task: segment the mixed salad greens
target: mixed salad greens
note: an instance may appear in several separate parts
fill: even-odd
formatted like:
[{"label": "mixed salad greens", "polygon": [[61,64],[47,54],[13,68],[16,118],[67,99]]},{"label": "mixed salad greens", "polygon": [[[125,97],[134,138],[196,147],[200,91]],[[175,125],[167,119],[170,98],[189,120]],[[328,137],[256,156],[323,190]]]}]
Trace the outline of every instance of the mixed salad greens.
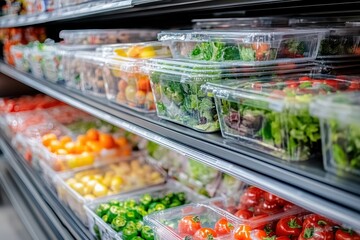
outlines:
[{"label": "mixed salad greens", "polygon": [[248,61],[257,61],[274,60],[280,58],[300,58],[305,57],[305,53],[308,52],[306,42],[300,41],[293,39],[282,41],[279,48],[275,47],[271,47],[270,43],[255,42],[251,44],[235,44],[220,42],[205,42],[197,43],[189,55],[190,58],[196,60],[219,61],[229,61],[233,60]]},{"label": "mixed salad greens", "polygon": [[232,99],[227,98],[218,100],[221,109],[220,116],[224,135],[233,138],[238,138],[246,140],[250,143],[256,143],[260,145],[262,150],[271,150],[274,155],[281,158],[294,161],[307,160],[315,153],[320,152],[320,128],[318,118],[312,117],[309,112],[308,105],[311,102],[313,95],[329,93],[346,90],[355,90],[353,84],[348,81],[343,81],[334,79],[301,77],[296,80],[287,80],[283,82],[256,82],[248,83],[243,86],[245,91],[249,90],[256,96],[258,93],[261,97],[257,99],[241,98],[237,97]]},{"label": "mixed salad greens", "polygon": [[[186,193],[182,192],[169,192],[163,196],[155,197],[150,194],[145,194],[138,199],[139,200],[130,199],[126,201],[120,201],[114,200],[101,204],[95,209],[95,213],[105,222],[111,226],[111,228],[117,232],[121,232],[122,239],[127,240],[139,239],[148,240],[154,240],[154,233],[151,228],[143,223],[143,217],[151,213],[178,206],[184,205],[187,201]],[[101,233],[98,226],[94,224],[94,231],[96,234],[98,239],[102,239]]]},{"label": "mixed salad greens", "polygon": [[347,36],[333,35],[326,38],[321,41],[319,52],[319,56],[325,56],[346,55],[351,55],[356,54],[357,56],[360,52],[358,48],[359,41],[356,36]]},{"label": "mixed salad greens", "polygon": [[336,120],[329,120],[328,126],[330,129],[330,139],[331,143],[326,150],[331,152],[332,158],[337,169],[345,170],[359,174],[360,172],[360,128],[358,123],[348,124],[343,124]]}]

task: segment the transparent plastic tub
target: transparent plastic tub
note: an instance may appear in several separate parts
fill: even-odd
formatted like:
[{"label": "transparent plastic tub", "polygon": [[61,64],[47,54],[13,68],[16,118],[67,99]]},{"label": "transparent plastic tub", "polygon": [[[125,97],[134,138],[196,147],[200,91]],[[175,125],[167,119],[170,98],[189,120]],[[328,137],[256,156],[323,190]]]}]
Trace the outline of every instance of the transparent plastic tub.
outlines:
[{"label": "transparent plastic tub", "polygon": [[195,60],[220,61],[267,61],[272,60],[277,62],[286,61],[290,59],[294,62],[308,61],[316,59],[321,39],[323,38],[325,31],[315,30],[273,29],[257,29],[255,30],[219,31],[164,31],[158,34],[158,40],[169,43],[174,58],[187,58]]},{"label": "transparent plastic tub", "polygon": [[[311,106],[311,113],[315,116],[320,118],[322,141],[323,158],[324,164],[326,170],[340,176],[349,175],[349,173],[360,176],[360,148],[359,144],[360,138],[360,125],[359,121],[360,105],[360,93],[358,92],[352,93],[340,94],[317,99]],[[359,90],[360,90],[360,78],[356,77],[358,81],[353,83],[353,88]]]},{"label": "transparent plastic tub", "polygon": [[62,45],[60,48],[60,53],[62,56],[61,62],[59,67],[61,72],[62,69],[64,81],[65,86],[72,89],[81,90],[81,81],[80,76],[82,68],[81,67],[81,59],[77,57],[77,53],[80,51],[94,51],[95,53],[95,46],[80,45],[68,46]]},{"label": "transparent plastic tub", "polygon": [[78,52],[75,57],[80,63],[80,78],[81,90],[86,94],[90,94],[99,97],[106,97],[105,92],[105,82],[103,76],[103,72],[105,60],[100,53],[97,54],[93,52]]},{"label": "transparent plastic tub", "polygon": [[84,206],[86,204],[98,200],[104,199],[109,196],[114,196],[120,193],[125,193],[146,188],[164,183],[165,177],[161,171],[147,164],[145,159],[141,158],[109,165],[71,172],[66,172],[57,176],[56,182],[57,194],[61,201],[72,209],[79,219],[87,226],[87,218]]},{"label": "transparent plastic tub", "polygon": [[[261,68],[257,64],[244,62],[234,63],[209,63],[202,61],[183,60],[161,59],[152,59],[148,61],[146,68],[150,73],[151,84],[155,99],[157,114],[160,118],[166,119],[202,132],[214,132],[220,130],[213,97],[206,94],[200,87],[207,82],[234,79],[245,81],[253,80],[254,77],[265,75],[266,76],[271,76],[279,74],[285,74],[289,71],[293,71],[294,64],[284,65],[277,65],[272,62],[273,66],[264,66]],[[299,67],[295,72],[303,71],[310,73],[312,70],[306,67]]]},{"label": "transparent plastic tub", "polygon": [[139,42],[144,41],[151,41],[156,39],[156,35],[158,32],[158,30],[134,29],[92,29],[88,30],[61,30],[59,37],[63,39],[65,44],[88,45],[112,44],[119,43]]},{"label": "transparent plastic tub", "polygon": [[37,78],[43,78],[44,76],[41,65],[43,57],[43,55],[42,50],[41,50],[37,47],[32,47],[29,53],[29,62],[32,75]]},{"label": "transparent plastic tub", "polygon": [[208,90],[212,91],[216,99],[216,105],[223,137],[229,139],[237,140],[237,143],[244,145],[289,161],[302,161],[307,160],[321,152],[320,131],[319,119],[311,116],[309,112],[309,105],[317,95],[329,94],[339,91],[352,91],[353,82],[350,78],[339,79],[325,75],[294,75],[296,76],[278,77],[273,79],[265,78],[260,81],[241,83],[235,81],[219,84],[208,84]]},{"label": "transparent plastic tub", "polygon": [[17,69],[24,72],[29,72],[30,70],[30,66],[26,56],[24,55],[28,54],[28,50],[26,46],[20,45],[12,45],[10,49],[10,53],[14,60],[16,70]]},{"label": "transparent plastic tub", "polygon": [[[221,219],[225,219],[234,226],[240,225],[240,221],[236,217],[229,213],[215,206],[202,203],[194,203],[174,208],[163,211],[149,215],[150,216],[145,217],[145,224],[149,225],[153,230],[155,234],[155,239],[159,240],[176,239],[181,240],[192,234],[184,233],[180,232],[179,223],[182,218],[188,216],[198,216],[201,224],[201,227],[206,228],[214,228],[216,222]],[[215,236],[211,239],[218,240],[232,239],[232,233],[222,236]]]},{"label": "transparent plastic tub", "polygon": [[61,51],[58,47],[52,51],[48,51],[44,52],[42,59],[42,69],[45,79],[51,82],[61,84],[64,82],[63,74],[63,70],[61,66],[62,58],[62,53]]},{"label": "transparent plastic tub", "polygon": [[206,200],[206,198],[194,192],[188,188],[177,182],[173,180],[168,180],[168,182],[164,185],[146,189],[135,193],[121,195],[112,197],[91,203],[86,205],[85,208],[87,215],[89,224],[89,228],[93,235],[103,240],[108,239],[122,239],[122,233],[116,231],[99,216],[96,213],[96,209],[102,204],[106,204],[112,200],[121,201],[119,202],[133,200],[138,203],[143,195],[148,194],[153,198],[160,198],[165,196],[170,193],[179,193],[183,192],[186,196],[186,203],[197,202]]},{"label": "transparent plastic tub", "polygon": [[202,29],[247,29],[257,27],[288,27],[288,18],[274,17],[259,17],[257,18],[221,18],[199,19],[192,19],[193,24],[193,28],[197,30]]}]

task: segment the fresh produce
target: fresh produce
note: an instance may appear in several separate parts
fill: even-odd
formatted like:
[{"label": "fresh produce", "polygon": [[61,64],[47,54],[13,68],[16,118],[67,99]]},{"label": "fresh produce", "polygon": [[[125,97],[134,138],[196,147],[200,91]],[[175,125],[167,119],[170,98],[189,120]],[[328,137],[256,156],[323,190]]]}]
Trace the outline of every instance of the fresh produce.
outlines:
[{"label": "fresh produce", "polygon": [[[154,233],[150,227],[145,225],[142,221],[145,216],[151,213],[185,204],[187,200],[187,195],[183,192],[169,192],[161,196],[153,196],[151,193],[145,194],[138,199],[130,199],[126,201],[121,201],[113,200],[107,203],[103,203],[95,208],[95,213],[100,217],[117,232],[121,232],[122,238],[126,240],[141,239],[150,240],[154,239]],[[188,228],[187,224],[183,226]],[[97,224],[93,227],[97,228]],[[97,237],[101,239],[101,235]]]},{"label": "fresh produce", "polygon": [[110,51],[121,57],[113,57],[112,61],[108,61],[104,69],[104,73],[103,75],[107,85],[107,95],[109,99],[117,103],[131,107],[141,111],[151,111],[155,110],[155,106],[153,94],[151,88],[149,74],[140,69],[146,64],[142,59],[161,57],[170,57],[171,55],[169,48],[163,44],[155,43],[145,43],[146,44],[119,45],[117,47],[106,49],[106,45],[103,49],[104,53]]},{"label": "fresh produce", "polygon": [[[149,165],[141,162],[140,160],[133,160],[129,162],[122,162],[117,164],[113,164],[99,169],[99,168],[77,172],[71,177],[65,180],[67,185],[86,199],[90,200],[93,199],[141,188],[152,185],[158,184],[164,181],[163,176]],[[156,206],[159,208],[162,206]]]},{"label": "fresh produce", "polygon": [[360,33],[357,28],[330,28],[328,34],[325,38],[321,40],[319,52],[319,57],[324,56],[331,56],[352,55],[360,55],[358,50],[359,46],[359,39]]},{"label": "fresh produce", "polygon": [[109,134],[101,132],[95,129],[89,129],[85,135],[79,135],[75,141],[69,136],[63,136],[59,138],[53,134],[47,134],[42,137],[42,145],[48,149],[53,155],[49,157],[53,162],[50,163],[54,170],[61,171],[68,169],[72,169],[84,166],[93,165],[97,158],[104,159],[125,156],[130,156],[132,148],[124,137],[116,138]]},{"label": "fresh produce", "polygon": [[[358,81],[352,80],[345,80],[333,78],[326,78],[323,76],[296,76],[279,78],[270,82],[265,80],[252,82],[243,84],[238,84],[239,88],[234,88],[237,93],[236,96],[226,96],[217,94],[223,133],[226,137],[239,139],[250,143],[256,148],[286,160],[295,161],[307,160],[315,154],[320,152],[320,127],[318,118],[312,117],[309,112],[308,108],[315,95],[321,95],[333,93],[340,91],[352,91],[359,90],[359,86]],[[254,96],[251,100],[246,94]]]}]

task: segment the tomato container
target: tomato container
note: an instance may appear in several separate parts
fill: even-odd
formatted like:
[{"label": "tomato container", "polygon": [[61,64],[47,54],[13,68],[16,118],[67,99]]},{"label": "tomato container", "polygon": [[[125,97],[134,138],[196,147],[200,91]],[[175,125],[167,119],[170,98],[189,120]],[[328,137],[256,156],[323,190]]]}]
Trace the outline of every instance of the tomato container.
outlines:
[{"label": "tomato container", "polygon": [[317,30],[271,29],[265,28],[265,29],[226,31],[189,31],[185,30],[181,31],[164,31],[158,34],[158,39],[170,45],[174,58],[186,58],[196,60],[219,61],[267,61],[272,60],[277,62],[286,61],[300,62],[314,60],[317,55],[320,43],[325,31]]},{"label": "tomato container", "polygon": [[[149,215],[150,216],[145,217],[145,224],[149,225],[153,230],[155,235],[155,239],[163,240],[170,239],[174,239],[182,240],[187,236],[192,235],[185,231],[181,221],[183,217],[192,216],[190,217],[198,216],[202,228],[210,228],[214,229],[215,223],[221,219],[225,219],[229,223],[234,226],[238,226],[241,222],[234,216],[226,211],[211,204],[201,203],[194,203],[174,208],[173,208]],[[213,240],[228,240],[233,239],[233,234],[232,230],[229,234],[221,236],[214,237]]]},{"label": "tomato container", "polygon": [[62,30],[58,36],[63,39],[64,43],[68,45],[94,45],[107,44],[124,43],[135,42],[148,41],[155,40],[158,30],[136,29],[88,29],[84,30]]},{"label": "tomato container", "polygon": [[254,63],[256,62],[210,63],[202,61],[166,59],[152,59],[147,62],[146,70],[150,72],[151,86],[154,94],[157,113],[159,117],[194,129],[203,132],[214,132],[220,130],[213,97],[206,94],[201,88],[206,82],[218,81],[234,79],[243,81],[247,81],[263,75],[270,76],[292,72],[311,72],[312,68],[308,68],[306,64],[299,66],[293,63],[278,65],[271,61]]},{"label": "tomato container", "polygon": [[144,158],[133,158],[130,160],[103,166],[89,168],[85,170],[81,170],[70,172],[65,172],[56,176],[55,182],[58,196],[61,201],[72,209],[77,217],[87,226],[87,216],[84,208],[84,204],[99,200],[121,193],[126,193],[155,186],[164,183],[165,177],[161,170],[155,168],[148,164]]},{"label": "tomato container", "polygon": [[138,191],[134,193],[111,196],[85,205],[85,209],[87,216],[90,230],[93,235],[99,239],[123,239],[121,230],[118,232],[113,229],[110,224],[106,223],[101,217],[96,214],[96,210],[101,204],[105,204],[113,200],[121,202],[134,200],[137,204],[143,195],[148,194],[153,198],[160,198],[172,193],[185,193],[186,203],[197,202],[202,201],[206,201],[207,198],[201,195],[200,195],[176,181],[172,180],[168,180],[166,184]]},{"label": "tomato container", "polygon": [[150,84],[150,80],[148,74],[141,69],[145,64],[145,59],[149,58],[166,57],[172,57],[168,46],[158,42],[147,42],[149,43],[127,44],[105,45],[97,50],[107,57],[103,75],[105,80],[106,94],[109,100],[117,104],[132,108],[132,109],[143,112],[150,112],[155,111],[154,99]]},{"label": "tomato container", "polygon": [[[323,159],[325,170],[340,176],[355,175],[360,176],[360,164],[359,160],[360,156],[360,145],[358,144],[360,140],[360,125],[359,121],[360,117],[360,92],[355,92],[353,93],[345,93],[316,99],[311,106],[311,113],[315,116],[320,118],[323,156]],[[353,82],[352,87],[360,91],[360,78],[357,77],[357,82]]]},{"label": "tomato container", "polygon": [[346,91],[353,90],[353,80],[345,77],[344,79],[337,78],[326,75],[294,75],[272,78],[264,78],[258,81],[246,82],[230,81],[220,84],[208,84],[210,90],[211,88],[216,99],[217,112],[220,120],[221,131],[224,138],[235,140],[236,143],[247,146],[282,159],[290,161],[302,161],[307,160],[321,152],[321,140],[319,119],[310,115],[309,106],[316,96],[321,95],[334,93],[338,91]]},{"label": "tomato container", "polygon": [[84,52],[78,52],[75,57],[80,63],[79,71],[80,73],[80,80],[81,90],[86,94],[90,94],[99,97],[105,97],[105,82],[103,76],[103,70],[104,66],[105,58],[102,57],[100,53],[95,53],[90,51]]},{"label": "tomato container", "polygon": [[278,17],[258,17],[256,18],[221,18],[199,19],[192,19],[193,24],[193,28],[196,30],[205,29],[203,30],[210,29],[246,29],[259,27],[263,28],[264,27],[288,27],[288,18]]}]

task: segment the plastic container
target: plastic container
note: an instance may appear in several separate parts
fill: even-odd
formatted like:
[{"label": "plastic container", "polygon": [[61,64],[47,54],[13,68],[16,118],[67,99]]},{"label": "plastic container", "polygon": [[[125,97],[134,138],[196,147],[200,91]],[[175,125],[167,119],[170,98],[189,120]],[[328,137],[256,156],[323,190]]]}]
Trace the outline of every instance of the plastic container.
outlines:
[{"label": "plastic container", "polygon": [[[91,168],[84,170],[64,173],[57,176],[56,183],[58,196],[66,205],[70,207],[81,221],[87,226],[87,217],[83,206],[87,203],[121,193],[125,193],[146,188],[160,184],[164,182],[165,178],[159,170],[153,168],[144,161],[144,159],[133,159],[133,160],[116,164],[107,165],[102,167],[95,168]],[[89,179],[98,179],[102,180],[103,184],[97,183],[93,181],[89,181]],[[94,182],[95,186],[92,185]]]},{"label": "plastic container", "polygon": [[95,236],[102,240],[107,239],[122,239],[122,232],[116,232],[109,224],[105,223],[103,219],[96,214],[96,210],[99,205],[111,201],[111,200],[124,201],[135,200],[137,203],[144,194],[150,194],[153,198],[157,198],[162,197],[169,193],[177,193],[184,192],[186,196],[186,203],[204,201],[207,199],[202,196],[197,194],[191,190],[177,182],[173,180],[170,180],[164,185],[146,189],[135,193],[127,194],[116,196],[91,203],[86,205],[85,208],[87,215],[89,224],[89,228],[94,236]]},{"label": "plastic container", "polygon": [[80,78],[81,90],[86,94],[90,94],[99,97],[105,97],[105,82],[103,76],[103,69],[105,61],[105,57],[104,59],[99,52],[98,54],[88,51],[90,52],[78,52],[75,57],[80,63]]},{"label": "plastic container", "polygon": [[83,45],[65,46],[64,45],[60,47],[60,50],[62,51],[58,52],[62,55],[62,59],[59,68],[62,69],[65,86],[72,89],[81,90],[81,81],[80,76],[82,68],[81,63],[81,58],[77,58],[77,53],[80,51],[92,51],[92,49],[95,53],[95,48],[96,47],[92,46]]},{"label": "plastic container", "polygon": [[[317,99],[311,106],[311,113],[315,116],[320,118],[323,155],[324,165],[326,170],[340,176],[348,175],[350,173],[360,176],[360,164],[359,160],[360,156],[360,147],[358,143],[360,139],[360,125],[359,121],[360,117],[360,95],[359,91],[354,93],[340,94]],[[360,91],[360,78],[357,77],[357,83],[355,79],[353,83],[353,87]]]},{"label": "plastic container", "polygon": [[174,58],[187,58],[196,60],[219,61],[231,61],[235,60],[250,61],[266,61],[273,60],[277,62],[286,61],[290,59],[295,62],[309,61],[315,59],[317,54],[320,43],[325,31],[315,30],[271,29],[258,29],[254,30],[220,31],[164,31],[158,34],[158,39],[170,44]]},{"label": "plastic container", "polygon": [[127,43],[132,42],[151,41],[156,39],[157,30],[130,29],[92,29],[88,30],[61,30],[59,37],[63,39],[65,44],[80,45],[95,45],[104,44]]},{"label": "plastic container", "polygon": [[[273,65],[260,67],[263,62],[259,62],[259,64],[242,62],[232,63],[208,63],[203,61],[183,60],[161,59],[152,59],[148,61],[146,68],[150,73],[151,84],[155,99],[157,114],[160,118],[166,119],[202,132],[214,132],[220,129],[213,98],[205,93],[200,87],[207,82],[218,81],[222,79],[237,79],[243,81],[247,81],[255,77],[264,75],[270,76],[293,71],[294,64],[284,65],[277,65],[272,62],[266,62]],[[304,71],[308,73],[312,72],[311,68],[300,67],[294,71],[300,72]],[[283,70],[275,70],[277,69],[285,69]]]},{"label": "plastic container", "polygon": [[42,78],[44,77],[42,69],[41,64],[43,57],[42,50],[37,47],[32,47],[29,54],[29,60],[31,72],[34,77],[38,78]]},{"label": "plastic container", "polygon": [[[145,224],[149,225],[153,230],[155,234],[155,239],[160,240],[174,239],[182,240],[189,234],[181,234],[178,226],[180,221],[183,217],[190,216],[198,216],[200,219],[201,225],[204,229],[204,227],[213,229],[216,222],[222,218],[227,219],[232,226],[236,226],[241,223],[236,217],[229,213],[215,206],[210,205],[201,203],[194,203],[170,209],[149,215],[150,216],[145,217]],[[223,236],[213,238],[214,240],[218,240],[233,239],[231,234]]]},{"label": "plastic container", "polygon": [[26,56],[24,55],[28,54],[28,51],[26,46],[20,45],[12,45],[10,49],[10,53],[14,60],[16,70],[17,69],[24,72],[29,72],[30,70],[30,66]]},{"label": "plastic container", "polygon": [[197,30],[202,29],[241,29],[248,28],[246,29],[257,27],[288,27],[288,18],[274,17],[260,17],[258,18],[221,18],[199,19],[192,19],[193,24],[193,28]]},{"label": "plastic container", "polygon": [[64,83],[63,72],[63,68],[61,67],[62,57],[63,56],[62,51],[58,48],[60,47],[56,47],[53,51],[48,51],[44,52],[42,59],[42,69],[45,79],[51,82],[60,84]]},{"label": "plastic container", "polygon": [[320,152],[320,127],[318,118],[311,116],[309,112],[309,105],[316,95],[352,90],[353,83],[351,79],[339,79],[325,75],[295,75],[286,77],[278,77],[273,79],[265,78],[260,81],[241,83],[234,81],[219,85],[209,83],[207,88],[212,90],[216,98],[216,105],[223,137],[234,140],[238,143],[278,157],[285,160],[294,161],[302,161],[307,160]]}]

